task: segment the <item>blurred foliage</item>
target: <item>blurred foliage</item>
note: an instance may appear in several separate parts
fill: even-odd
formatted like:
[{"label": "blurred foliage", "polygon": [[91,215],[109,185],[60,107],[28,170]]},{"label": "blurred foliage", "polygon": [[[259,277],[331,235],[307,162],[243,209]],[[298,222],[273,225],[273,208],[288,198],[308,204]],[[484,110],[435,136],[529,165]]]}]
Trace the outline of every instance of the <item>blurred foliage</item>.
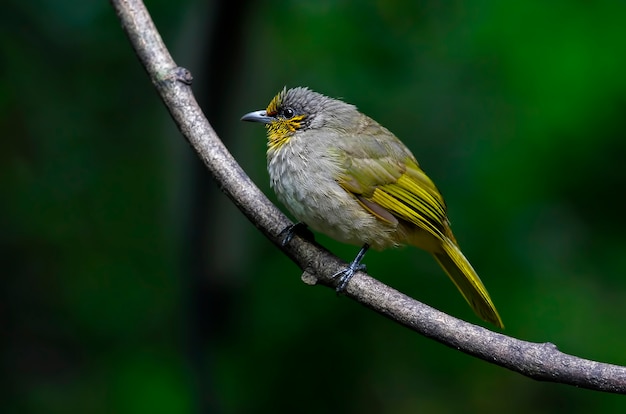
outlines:
[{"label": "blurred foliage", "polygon": [[[163,109],[107,2],[8,0],[0,17],[0,125],[4,133],[0,155],[0,215],[3,273],[0,306],[2,337],[3,413],[119,412],[367,412],[625,412],[626,402],[617,396],[535,381],[475,359],[409,332],[327,289],[306,287],[298,280],[299,270],[246,221],[212,183],[194,179],[193,167],[206,175]],[[564,352],[625,366],[623,319],[626,312],[626,244],[619,231],[626,226],[622,191],[626,93],[626,5],[621,2],[457,2],[264,0],[248,4],[151,1],[147,5],[179,64],[192,69],[200,102],[213,105],[207,114],[230,149],[259,186],[271,197],[264,165],[264,130],[237,122],[242,113],[263,108],[281,87],[303,85],[355,104],[404,140],[446,197],[456,236],[486,284],[507,326],[505,333],[526,340],[555,342]],[[368,272],[407,294],[461,318],[479,322],[428,254],[408,248],[367,255]],[[215,44],[238,51],[232,79],[212,78],[219,63],[201,60]],[[225,7],[236,8],[244,33],[214,30]],[[318,235],[321,242],[348,261],[358,250]],[[201,264],[199,269],[188,265],[190,246]],[[208,190],[206,200],[193,208],[196,193]],[[200,251],[190,240],[195,233],[203,235]],[[209,292],[194,298],[198,283]],[[207,86],[221,83],[224,96]]]}]

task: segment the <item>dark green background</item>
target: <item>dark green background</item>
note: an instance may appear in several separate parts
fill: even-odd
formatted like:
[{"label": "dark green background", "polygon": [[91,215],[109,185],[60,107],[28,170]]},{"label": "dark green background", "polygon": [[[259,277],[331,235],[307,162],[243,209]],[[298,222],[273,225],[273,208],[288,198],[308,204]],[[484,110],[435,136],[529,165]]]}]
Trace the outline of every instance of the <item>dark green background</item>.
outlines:
[{"label": "dark green background", "polygon": [[[9,0],[0,16],[0,130],[0,246],[2,253],[0,302],[2,413],[259,413],[263,412],[478,413],[625,412],[624,397],[534,381],[427,340],[328,290],[301,284],[297,267],[256,231],[217,188],[172,123],[132,51],[108,2]],[[446,197],[455,235],[490,291],[511,336],[530,341],[553,342],[566,353],[626,366],[626,270],[625,214],[626,5],[622,2],[444,2],[382,1],[271,1],[250,2],[148,1],[148,6],[177,63],[194,73],[194,89],[210,121],[246,171],[267,194],[271,193],[265,168],[265,137],[262,127],[238,122],[242,113],[263,108],[281,87],[303,85],[352,103],[394,132],[407,144]],[[407,248],[367,255],[368,272],[397,289],[460,318],[480,323],[429,255]],[[318,236],[318,240],[348,261],[358,250]]]}]

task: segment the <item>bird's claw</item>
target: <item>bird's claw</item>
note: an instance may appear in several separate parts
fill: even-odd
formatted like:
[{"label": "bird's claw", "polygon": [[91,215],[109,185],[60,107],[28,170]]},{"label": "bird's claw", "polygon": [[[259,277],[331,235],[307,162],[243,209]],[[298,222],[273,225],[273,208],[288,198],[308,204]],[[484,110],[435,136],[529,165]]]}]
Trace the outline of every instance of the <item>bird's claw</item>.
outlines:
[{"label": "bird's claw", "polygon": [[281,242],[281,247],[285,247],[293,239],[294,235],[298,234],[308,240],[313,241],[314,239],[313,233],[309,230],[306,224],[302,222],[298,222],[287,227],[281,232],[279,236],[285,235],[284,236]]},{"label": "bird's claw", "polygon": [[364,244],[353,261],[352,261],[348,267],[337,273],[333,275],[333,279],[338,278],[338,283],[335,291],[339,294],[344,292],[349,282],[354,275],[358,271],[366,271],[366,265],[361,263],[361,262],[365,254],[369,248],[369,244]]},{"label": "bird's claw", "polygon": [[336,288],[337,295],[343,293],[346,289],[347,285],[357,271],[366,271],[366,265],[364,264],[352,262],[349,266],[333,275],[332,278],[338,280]]}]

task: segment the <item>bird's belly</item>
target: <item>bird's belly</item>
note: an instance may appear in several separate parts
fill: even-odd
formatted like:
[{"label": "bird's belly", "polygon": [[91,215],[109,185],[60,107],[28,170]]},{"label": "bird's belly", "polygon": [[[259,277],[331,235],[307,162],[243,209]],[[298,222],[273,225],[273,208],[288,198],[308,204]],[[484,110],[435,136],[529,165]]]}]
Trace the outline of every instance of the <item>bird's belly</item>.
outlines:
[{"label": "bird's belly", "polygon": [[399,244],[396,226],[387,223],[380,220],[363,208],[354,196],[346,191],[334,180],[326,177],[322,178],[318,171],[314,179],[301,172],[290,171],[283,171],[283,174],[272,176],[270,180],[279,200],[299,221],[303,222],[316,231],[323,233],[340,242],[357,245],[367,243],[375,249],[381,250]]}]

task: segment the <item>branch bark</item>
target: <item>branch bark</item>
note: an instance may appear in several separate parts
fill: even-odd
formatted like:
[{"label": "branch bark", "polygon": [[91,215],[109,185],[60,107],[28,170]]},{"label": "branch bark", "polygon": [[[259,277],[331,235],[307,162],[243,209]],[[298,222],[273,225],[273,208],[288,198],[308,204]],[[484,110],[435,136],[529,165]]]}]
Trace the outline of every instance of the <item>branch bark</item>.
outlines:
[{"label": "branch bark", "polygon": [[[190,88],[191,75],[187,70],[176,65],[165,46],[141,0],[111,0],[123,27],[143,66],[181,132],[198,154],[221,188],[250,221],[267,237],[280,248],[304,271],[303,280],[310,284],[318,283],[334,287],[332,275],[347,265],[320,246],[297,236],[285,247],[281,246],[281,232],[292,223],[276,208],[254,184],[237,163],[222,143],[201,111]],[[462,321],[419,302],[360,272],[350,281],[345,295],[404,326],[443,344],[484,360],[520,373],[533,379],[567,384],[600,391],[626,394],[626,367],[593,361],[562,353],[552,343],[533,343],[520,340]]]}]

